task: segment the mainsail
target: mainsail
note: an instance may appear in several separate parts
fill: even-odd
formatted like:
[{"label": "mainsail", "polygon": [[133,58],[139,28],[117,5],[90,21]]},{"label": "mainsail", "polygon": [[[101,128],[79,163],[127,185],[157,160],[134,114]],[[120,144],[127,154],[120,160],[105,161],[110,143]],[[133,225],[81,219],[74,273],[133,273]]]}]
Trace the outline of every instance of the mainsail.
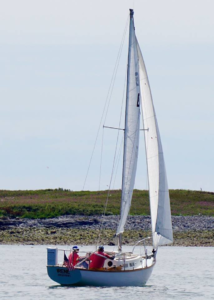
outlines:
[{"label": "mainsail", "polygon": [[136,39],[139,62],[139,67],[140,87],[143,122],[145,130],[145,138],[147,162],[149,186],[150,207],[152,224],[153,245],[156,250],[159,245],[170,244],[173,240],[170,204],[169,194],[162,147],[159,130],[154,108],[149,82],[143,58],[139,45]]},{"label": "mainsail", "polygon": [[123,233],[125,225],[130,208],[135,179],[137,163],[138,155],[139,137],[140,115],[140,96],[139,81],[138,58],[133,15],[133,10],[130,10],[129,44],[128,60],[127,79],[126,102],[125,124],[124,137],[124,151],[123,164],[122,187],[121,207],[120,216],[120,221],[117,230],[117,235]]}]

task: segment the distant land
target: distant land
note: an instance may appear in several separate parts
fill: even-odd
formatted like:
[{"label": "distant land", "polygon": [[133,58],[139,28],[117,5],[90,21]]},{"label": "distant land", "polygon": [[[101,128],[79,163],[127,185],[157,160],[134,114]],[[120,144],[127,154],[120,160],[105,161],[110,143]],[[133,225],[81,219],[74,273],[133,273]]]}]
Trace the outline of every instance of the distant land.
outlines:
[{"label": "distant land", "polygon": [[[102,227],[101,244],[114,245],[116,242],[114,237],[119,217],[121,191],[117,190],[111,191],[107,200],[108,191],[84,191],[76,192],[60,188],[54,190],[50,189],[30,191],[12,191],[0,190],[0,244],[27,244],[31,245],[40,244],[64,245],[81,244],[79,245],[96,244]],[[173,231],[174,231],[174,241],[173,246],[214,246],[214,193],[210,192],[183,190],[170,190]],[[134,190],[132,204],[132,206],[124,234],[124,243],[128,245],[132,245],[138,240],[151,235],[151,226],[148,191],[140,190]],[[101,216],[103,213],[107,201],[108,203],[104,219]]]},{"label": "distant land", "polygon": [[[52,218],[67,215],[99,215],[103,214],[104,208],[107,198],[108,191],[80,191],[76,192],[60,188],[56,189],[16,191],[0,190],[0,217],[41,219],[42,218]],[[191,216],[195,215],[214,216],[214,193],[212,192],[184,190],[170,190],[171,213],[175,216]],[[148,191],[142,190],[134,190],[130,215],[150,215]],[[110,194],[105,215],[118,215],[120,211],[120,204],[121,190],[114,190],[110,192]]]}]

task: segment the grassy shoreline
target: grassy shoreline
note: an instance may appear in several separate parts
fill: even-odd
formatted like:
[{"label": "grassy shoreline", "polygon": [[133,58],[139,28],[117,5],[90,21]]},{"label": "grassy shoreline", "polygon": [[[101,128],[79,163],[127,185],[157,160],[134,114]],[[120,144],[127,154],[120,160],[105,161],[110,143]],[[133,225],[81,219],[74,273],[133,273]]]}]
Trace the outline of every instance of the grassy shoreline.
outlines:
[{"label": "grassy shoreline", "polygon": [[[62,189],[54,189],[56,190],[46,189],[48,190],[26,191],[10,191],[0,190],[0,217],[21,218],[29,218],[33,219],[46,218],[52,218],[65,215],[100,215],[103,213],[108,191],[101,191],[97,192],[85,191],[76,192]],[[186,216],[197,215],[214,216],[214,193],[201,191],[179,190],[170,190],[171,214],[177,216],[182,215]],[[134,190],[133,194],[132,205],[130,212],[131,215],[150,215],[148,191],[142,190]],[[107,215],[118,215],[120,211],[120,204],[121,190],[114,190],[110,192],[106,214]]]}]

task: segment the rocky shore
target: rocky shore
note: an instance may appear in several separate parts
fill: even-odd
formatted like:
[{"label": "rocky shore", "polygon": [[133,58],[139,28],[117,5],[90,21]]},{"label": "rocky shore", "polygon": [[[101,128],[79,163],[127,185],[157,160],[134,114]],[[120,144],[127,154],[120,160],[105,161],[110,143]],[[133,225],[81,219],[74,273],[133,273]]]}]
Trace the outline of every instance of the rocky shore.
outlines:
[{"label": "rocky shore", "polygon": [[[99,235],[100,235],[100,240],[103,244],[112,244],[116,243],[114,235],[118,223],[119,217],[114,215],[102,217],[100,216],[70,216],[63,216],[58,218],[48,219],[18,219],[0,218],[0,244],[72,244],[76,243],[81,244],[92,244],[97,242]],[[173,216],[172,220],[174,236],[174,246],[214,246],[214,217],[202,216]],[[126,226],[126,230],[124,234],[124,243],[128,244],[132,244],[137,240],[151,235],[151,223],[150,216],[129,216]],[[100,229],[102,229],[102,234],[100,234]]]}]

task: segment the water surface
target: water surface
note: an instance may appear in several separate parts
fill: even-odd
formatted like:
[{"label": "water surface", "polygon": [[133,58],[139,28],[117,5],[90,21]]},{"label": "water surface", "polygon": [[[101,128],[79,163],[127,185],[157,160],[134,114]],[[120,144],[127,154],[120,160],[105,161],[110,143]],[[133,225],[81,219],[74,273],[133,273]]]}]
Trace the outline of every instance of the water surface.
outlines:
[{"label": "water surface", "polygon": [[[210,247],[160,247],[157,257],[157,262],[152,275],[146,286],[140,287],[63,287],[58,285],[49,279],[46,270],[46,262],[47,258],[46,251],[47,246],[20,246],[16,245],[12,246],[4,245],[0,245],[0,261],[1,265],[0,280],[0,299],[21,299],[25,300],[32,299],[49,299],[47,300],[56,299],[100,299],[156,299],[160,300],[164,299],[214,299],[214,248]],[[130,251],[132,247],[124,247],[124,250]],[[106,251],[112,249],[111,247],[106,247]],[[89,249],[89,247],[84,247],[84,249]]]}]

